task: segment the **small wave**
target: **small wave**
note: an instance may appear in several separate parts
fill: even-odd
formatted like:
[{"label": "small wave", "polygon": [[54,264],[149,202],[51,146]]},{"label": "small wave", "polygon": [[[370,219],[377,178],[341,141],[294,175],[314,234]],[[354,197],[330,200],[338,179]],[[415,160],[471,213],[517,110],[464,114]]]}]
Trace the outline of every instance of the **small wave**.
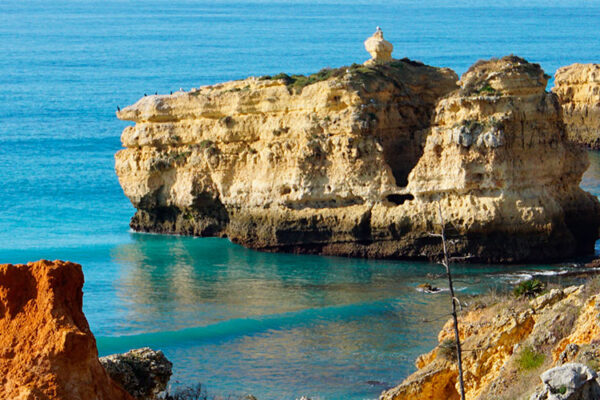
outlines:
[{"label": "small wave", "polygon": [[555,271],[545,271],[544,273],[536,274],[534,275],[541,276],[573,276],[592,275],[596,274],[600,271],[600,267],[590,268],[573,267],[573,268],[564,269]]},{"label": "small wave", "polygon": [[555,276],[562,275],[569,272],[569,270],[555,270],[553,271],[540,271],[532,272],[532,275],[535,276]]},{"label": "small wave", "polygon": [[99,354],[104,355],[127,351],[133,348],[150,347],[157,349],[185,343],[198,343],[213,340],[219,340],[230,337],[242,336],[270,330],[279,330],[287,328],[300,326],[320,321],[324,322],[350,318],[362,315],[376,315],[386,311],[398,299],[386,299],[372,302],[357,303],[346,305],[315,308],[270,315],[233,319],[204,326],[193,327],[170,331],[142,333],[143,334],[116,336],[100,336],[96,338]]},{"label": "small wave", "polygon": [[512,274],[490,275],[490,278],[495,279],[501,279],[511,284],[517,284],[523,281],[525,281],[533,278],[533,275],[529,273],[519,272]]},{"label": "small wave", "polygon": [[573,264],[568,266],[562,266],[561,268],[550,270],[532,270],[520,271],[513,273],[497,275],[488,275],[492,278],[499,278],[504,280],[511,284],[517,284],[521,282],[539,277],[571,276],[576,276],[584,274],[594,274],[600,271],[600,267],[590,268],[584,267],[579,264]]}]

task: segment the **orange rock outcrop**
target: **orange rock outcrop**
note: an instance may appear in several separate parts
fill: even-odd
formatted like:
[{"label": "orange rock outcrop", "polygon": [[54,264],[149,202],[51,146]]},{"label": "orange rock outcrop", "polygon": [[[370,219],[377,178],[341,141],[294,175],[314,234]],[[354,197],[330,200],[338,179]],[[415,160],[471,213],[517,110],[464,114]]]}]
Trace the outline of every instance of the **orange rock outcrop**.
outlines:
[{"label": "orange rock outcrop", "polygon": [[[466,398],[472,400],[510,400],[528,398],[539,383],[538,375],[545,369],[571,361],[585,364],[596,370],[600,369],[600,365],[597,361],[600,354],[600,330],[598,326],[598,296],[590,296],[589,290],[582,286],[553,290],[530,301],[509,300],[490,306],[477,307],[461,316],[459,323]],[[452,319],[444,326],[438,337],[439,345],[429,353],[421,356],[416,361],[417,370],[398,386],[382,393],[380,400],[459,400],[458,376]],[[527,353],[538,358],[539,365],[525,365],[523,353]]]},{"label": "orange rock outcrop", "polygon": [[44,260],[24,265],[0,264],[0,399],[21,400],[134,400],[131,396],[111,380],[99,362],[95,339],[82,311],[82,290],[84,279],[81,266],[70,262]]},{"label": "orange rock outcrop", "polygon": [[574,328],[568,337],[563,338],[552,352],[554,361],[558,361],[568,345],[576,345],[580,347],[591,344],[598,345],[600,341],[600,328],[599,324],[600,318],[600,295],[595,295],[587,300],[575,323]]}]

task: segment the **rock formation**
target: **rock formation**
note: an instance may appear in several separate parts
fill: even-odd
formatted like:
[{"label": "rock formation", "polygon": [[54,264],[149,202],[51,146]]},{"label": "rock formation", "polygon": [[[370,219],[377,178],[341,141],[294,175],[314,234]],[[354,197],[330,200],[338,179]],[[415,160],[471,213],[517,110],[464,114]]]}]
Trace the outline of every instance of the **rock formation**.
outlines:
[{"label": "rock formation", "polygon": [[[488,305],[474,301],[470,310],[462,315],[459,319],[466,397],[471,400],[511,400],[531,397],[533,399],[597,399],[585,393],[595,393],[600,388],[596,379],[600,364],[600,332],[597,321],[599,296],[586,286],[573,286],[563,289],[554,289],[529,301],[508,299]],[[444,326],[438,337],[439,345],[429,353],[419,357],[416,362],[417,370],[400,385],[382,394],[380,400],[459,400],[453,323],[451,319]],[[555,389],[561,389],[563,397],[552,397]],[[540,382],[539,373],[551,367],[555,368],[542,373]]]},{"label": "rock formation", "polygon": [[600,399],[600,386],[597,373],[593,370],[585,365],[577,363],[569,363],[551,369],[545,372],[540,376],[543,386],[535,393],[530,398],[530,400],[595,400]]},{"label": "rock formation", "polygon": [[391,54],[393,50],[393,46],[390,42],[386,41],[383,37],[383,33],[380,27],[377,27],[376,32],[364,42],[365,48],[372,58],[365,63],[365,65],[371,65],[377,63],[388,62],[392,60]]},{"label": "rock formation", "polygon": [[99,361],[95,341],[82,310],[82,288],[84,280],[80,265],[61,261],[40,261],[23,265],[0,264],[0,399],[23,400],[42,400],[49,399],[72,400],[134,400],[131,396],[111,380]]},{"label": "rock formation", "polygon": [[568,136],[572,141],[589,146],[594,149],[600,149],[600,64],[575,64],[558,69],[555,75],[555,86],[552,91],[557,94],[563,110],[563,116]]},{"label": "rock formation", "polygon": [[442,208],[461,238],[455,253],[506,261],[559,258],[578,253],[592,253],[599,227],[599,208],[597,198],[578,188],[582,175],[589,165],[585,152],[567,141],[560,116],[560,107],[555,96],[545,91],[548,77],[537,64],[531,64],[516,56],[475,63],[461,78],[461,89],[439,101],[423,155],[409,176],[408,192],[415,196],[421,213],[429,216],[429,221],[434,219],[436,199],[440,199]]},{"label": "rock formation", "polygon": [[154,400],[158,394],[166,390],[170,378],[172,374],[172,364],[161,351],[155,351],[147,347],[133,350],[126,353],[110,355],[100,358],[100,362],[112,379],[138,400]]},{"label": "rock formation", "polygon": [[597,199],[578,187],[588,163],[586,154],[567,141],[556,96],[545,92],[547,77],[539,66],[513,56],[475,64],[457,86],[454,72],[406,60],[322,71],[310,76],[286,76],[254,78],[210,86],[170,95],[147,96],[117,113],[119,118],[136,122],[124,130],[122,140],[125,149],[116,154],[116,169],[121,185],[137,211],[131,222],[133,230],[224,237],[245,246],[263,250],[384,258],[425,258],[440,255],[440,243],[429,234],[440,229],[438,205],[442,207],[448,229],[452,225],[458,240],[450,253],[476,261],[512,262],[555,259],[591,252],[598,234],[600,208]]}]

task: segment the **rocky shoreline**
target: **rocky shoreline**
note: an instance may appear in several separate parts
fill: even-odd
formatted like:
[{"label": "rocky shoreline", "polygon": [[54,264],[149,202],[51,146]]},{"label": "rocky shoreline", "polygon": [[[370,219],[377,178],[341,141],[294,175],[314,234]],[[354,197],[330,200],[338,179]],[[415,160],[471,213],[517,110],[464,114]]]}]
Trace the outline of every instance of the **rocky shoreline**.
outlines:
[{"label": "rocky shoreline", "polygon": [[389,59],[390,45],[379,31],[366,42],[374,58],[363,64],[324,70],[309,76],[283,74],[224,83],[167,95],[147,96],[116,113],[120,119],[136,122],[122,132],[123,149],[116,154],[116,170],[121,186],[137,211],[130,224],[135,231],[229,238],[235,243],[258,250],[374,258],[436,258],[442,246],[431,234],[440,230],[440,206],[447,230],[454,234],[451,255],[475,262],[526,262],[559,260],[592,253],[600,225],[600,202],[578,186],[588,165],[587,154],[568,139],[558,95],[545,91],[549,76],[537,65],[515,56],[476,62],[460,79],[448,68],[436,68],[405,59]]},{"label": "rocky shoreline", "polygon": [[[600,369],[600,330],[597,322],[600,286],[600,278],[596,276],[587,280],[584,285],[552,288],[529,299],[516,297],[512,295],[486,295],[469,299],[459,317],[459,323],[466,394],[469,400],[564,399],[593,400],[600,394],[600,381],[597,374]],[[453,322],[449,319],[438,335],[438,347],[416,359],[417,370],[398,386],[382,393],[380,400],[446,400],[459,399],[457,371],[453,327]],[[598,264],[597,260],[586,267],[596,270]]]},{"label": "rocky shoreline", "polygon": [[[69,400],[111,399],[142,400],[174,399],[183,400],[206,398],[206,393],[200,385],[169,393],[165,392],[172,372],[172,365],[161,352],[145,348],[99,358],[94,337],[82,312],[82,294],[83,276],[80,265],[68,262],[43,260],[26,265],[0,265],[0,367],[1,374],[0,398],[28,400],[47,398]],[[459,316],[466,393],[469,400],[562,399],[594,400],[600,393],[600,326],[597,321],[600,304],[600,276],[594,276],[579,286],[554,287],[542,292],[535,292],[531,299],[503,294],[486,295],[462,300],[463,308]],[[451,319],[444,326],[438,336],[438,347],[416,359],[417,371],[398,386],[383,392],[379,400],[458,400],[457,370]],[[585,266],[598,275],[599,259]],[[253,396],[247,395],[244,400],[256,400]]]}]

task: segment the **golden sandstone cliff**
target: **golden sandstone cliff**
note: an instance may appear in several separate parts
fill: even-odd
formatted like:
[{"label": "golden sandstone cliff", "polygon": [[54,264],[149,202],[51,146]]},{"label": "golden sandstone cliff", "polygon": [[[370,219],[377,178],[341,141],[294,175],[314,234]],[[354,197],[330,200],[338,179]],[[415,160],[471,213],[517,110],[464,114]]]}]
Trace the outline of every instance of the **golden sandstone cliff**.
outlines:
[{"label": "golden sandstone cliff", "polygon": [[[466,398],[471,400],[566,399],[597,399],[600,392],[599,382],[593,382],[596,395],[562,396],[568,388],[568,383],[551,390],[556,397],[548,396],[538,375],[552,366],[556,370],[573,368],[575,363],[590,374],[589,378],[597,378],[597,373],[600,369],[600,330],[598,326],[598,314],[600,303],[597,281],[591,285],[554,289],[530,301],[504,298],[485,303],[476,302],[459,319],[460,337],[463,350],[463,364]],[[400,385],[383,393],[379,400],[459,400],[453,325],[449,320],[438,335],[439,345],[429,353],[419,357],[416,362],[417,370]]]},{"label": "golden sandstone cliff", "polygon": [[131,396],[111,379],[99,362],[95,341],[82,310],[82,297],[83,275],[80,265],[61,261],[52,262],[43,260],[25,265],[0,264],[0,399],[23,400],[59,399],[64,400],[134,400]]},{"label": "golden sandstone cliff", "polygon": [[429,234],[439,230],[439,203],[447,223],[458,236],[451,253],[475,261],[524,261],[556,259],[593,251],[600,221],[598,200],[578,187],[588,163],[586,153],[567,141],[556,95],[545,92],[547,77],[538,65],[513,56],[475,64],[456,85],[457,77],[451,70],[436,68],[407,60],[372,60],[364,64],[323,71],[310,76],[286,76],[254,78],[204,87],[170,95],[147,96],[116,114],[121,119],[136,122],[124,130],[122,140],[125,149],[116,154],[116,170],[122,187],[137,211],[130,224],[137,231],[228,237],[233,241],[255,249],[367,257],[423,258],[440,254],[440,241]]},{"label": "golden sandstone cliff", "polygon": [[555,75],[555,86],[552,91],[558,95],[563,111],[563,116],[569,138],[574,141],[596,149],[600,149],[600,64],[575,64],[558,69]]}]

